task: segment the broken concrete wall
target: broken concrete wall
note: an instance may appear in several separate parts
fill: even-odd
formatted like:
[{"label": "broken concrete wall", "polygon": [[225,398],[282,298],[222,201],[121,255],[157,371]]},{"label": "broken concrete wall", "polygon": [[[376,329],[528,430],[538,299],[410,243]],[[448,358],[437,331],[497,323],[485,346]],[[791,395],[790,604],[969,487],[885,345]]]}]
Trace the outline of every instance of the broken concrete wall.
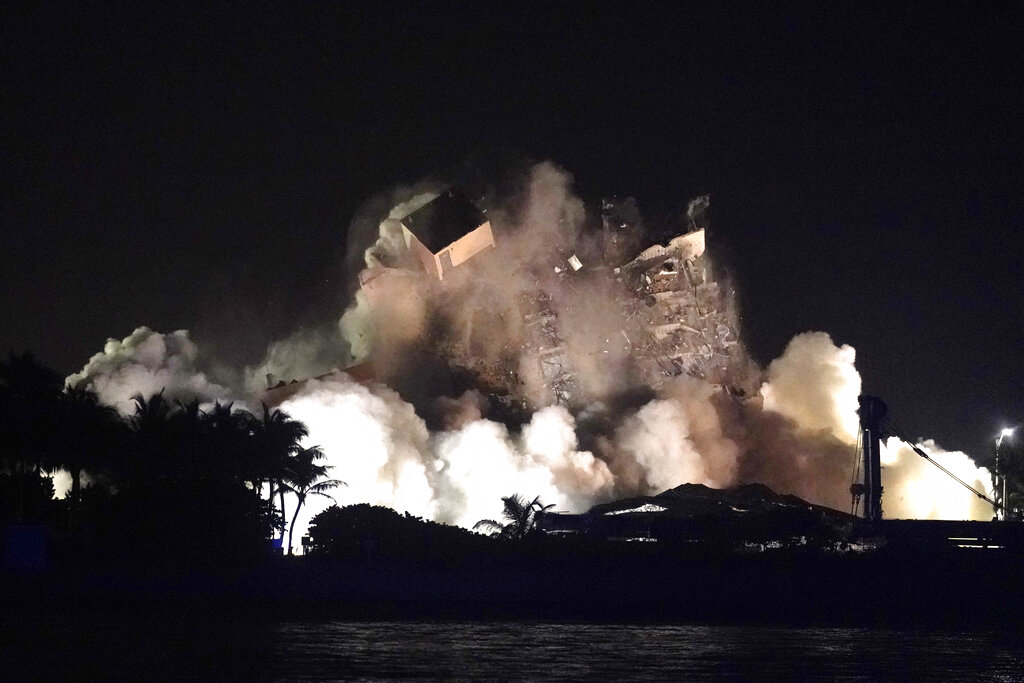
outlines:
[{"label": "broken concrete wall", "polygon": [[494,248],[495,242],[490,223],[486,222],[454,242],[434,256],[440,273],[439,279],[443,279],[445,274],[454,268],[459,266],[471,258],[487,249]]}]

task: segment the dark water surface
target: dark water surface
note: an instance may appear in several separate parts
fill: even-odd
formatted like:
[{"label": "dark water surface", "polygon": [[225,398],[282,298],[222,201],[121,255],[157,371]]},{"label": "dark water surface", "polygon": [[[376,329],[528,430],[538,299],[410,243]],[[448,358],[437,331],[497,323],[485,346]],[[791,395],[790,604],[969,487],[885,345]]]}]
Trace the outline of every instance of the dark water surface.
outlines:
[{"label": "dark water surface", "polygon": [[273,658],[273,677],[283,680],[472,679],[561,680],[755,680],[928,681],[1024,681],[1024,649],[1020,635],[829,628],[566,624],[544,623],[325,623],[288,623],[280,626]]},{"label": "dark water surface", "polygon": [[613,625],[515,622],[401,622],[275,621],[255,619],[210,619],[198,611],[189,618],[96,616],[8,623],[0,631],[0,680],[484,680],[681,680],[1024,681],[1024,638],[1018,633],[764,626]]}]

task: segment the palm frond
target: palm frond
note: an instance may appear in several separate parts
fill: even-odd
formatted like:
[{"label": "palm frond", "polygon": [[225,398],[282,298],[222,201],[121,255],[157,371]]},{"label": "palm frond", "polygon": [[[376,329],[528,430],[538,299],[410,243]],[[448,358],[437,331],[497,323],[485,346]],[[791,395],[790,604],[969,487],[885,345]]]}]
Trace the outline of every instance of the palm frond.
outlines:
[{"label": "palm frond", "polygon": [[331,480],[324,480],[317,483],[307,489],[307,493],[312,494],[321,494],[325,491],[343,486],[347,486],[346,482],[339,480],[329,479]]},{"label": "palm frond", "polygon": [[501,524],[494,520],[488,519],[481,519],[473,526],[473,530],[483,530],[493,535],[500,533],[504,529],[504,525]]}]

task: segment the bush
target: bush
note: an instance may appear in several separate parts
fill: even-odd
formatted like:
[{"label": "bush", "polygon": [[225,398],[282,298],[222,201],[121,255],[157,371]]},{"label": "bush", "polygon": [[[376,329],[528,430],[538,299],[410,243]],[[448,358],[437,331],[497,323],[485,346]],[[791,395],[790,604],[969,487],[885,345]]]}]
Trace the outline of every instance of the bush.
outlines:
[{"label": "bush", "polygon": [[490,557],[502,552],[505,544],[462,528],[424,520],[407,514],[403,515],[389,508],[359,504],[345,507],[333,506],[313,518],[309,531],[312,555],[333,560],[365,562],[431,564],[450,566]]}]

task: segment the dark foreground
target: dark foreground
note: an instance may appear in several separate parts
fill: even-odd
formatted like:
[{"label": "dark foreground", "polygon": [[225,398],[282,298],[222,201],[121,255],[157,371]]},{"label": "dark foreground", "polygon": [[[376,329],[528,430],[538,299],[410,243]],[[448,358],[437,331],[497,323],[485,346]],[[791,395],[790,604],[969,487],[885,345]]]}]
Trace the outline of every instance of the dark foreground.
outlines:
[{"label": "dark foreground", "polygon": [[[954,678],[1011,679],[999,672],[1020,671],[1024,603],[1020,554],[997,550],[879,550],[869,554],[839,554],[803,549],[781,549],[746,555],[675,549],[632,543],[584,546],[567,555],[565,545],[527,545],[487,561],[419,564],[279,558],[254,568],[137,568],[69,565],[47,571],[6,573],[2,575],[0,640],[7,677],[12,680],[129,677],[249,679],[467,677],[532,678],[624,677],[628,674],[800,678],[821,676],[851,680]],[[781,653],[758,677],[758,657]]]},{"label": "dark foreground", "polygon": [[1,593],[9,626],[13,615],[30,613],[58,618],[80,611],[167,611],[190,610],[291,619],[520,619],[768,624],[773,623],[858,626],[903,625],[970,627],[1024,624],[1024,556],[1004,550],[882,550],[861,554],[785,548],[747,555],[662,549],[653,544],[604,544],[567,553],[553,545],[542,545],[477,562],[411,564],[367,561],[320,561],[310,558],[279,558],[251,568],[108,568],[72,565],[46,571],[3,573]]}]

